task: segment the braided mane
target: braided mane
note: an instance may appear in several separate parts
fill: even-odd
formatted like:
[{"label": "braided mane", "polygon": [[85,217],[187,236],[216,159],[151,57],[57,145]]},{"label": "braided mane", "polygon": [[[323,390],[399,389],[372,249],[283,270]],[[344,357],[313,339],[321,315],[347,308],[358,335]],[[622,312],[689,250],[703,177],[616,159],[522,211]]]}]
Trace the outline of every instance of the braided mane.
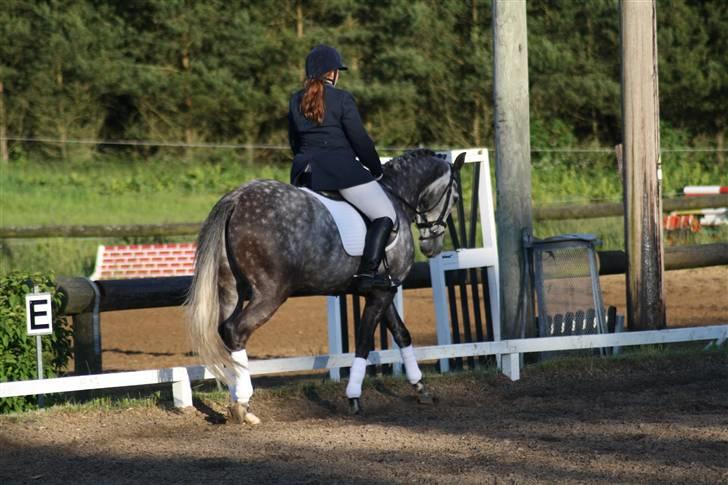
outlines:
[{"label": "braided mane", "polygon": [[411,150],[404,153],[401,158],[405,159],[409,159],[418,158],[426,156],[431,156],[436,155],[434,151],[428,148],[416,148],[418,149]]},{"label": "braided mane", "polygon": [[[415,173],[422,173],[431,170],[440,164],[433,165],[432,158],[445,158],[441,155],[436,153],[432,150],[427,148],[419,148],[408,151],[401,155],[390,160],[384,167],[385,173],[392,175],[399,174],[407,176],[411,176]],[[435,168],[439,171],[445,169],[443,168]],[[444,168],[447,164],[442,164]]]},{"label": "braided mane", "polygon": [[393,158],[389,163],[406,163],[418,158],[432,156],[436,155],[434,151],[428,148],[419,148],[405,152],[403,155]]}]

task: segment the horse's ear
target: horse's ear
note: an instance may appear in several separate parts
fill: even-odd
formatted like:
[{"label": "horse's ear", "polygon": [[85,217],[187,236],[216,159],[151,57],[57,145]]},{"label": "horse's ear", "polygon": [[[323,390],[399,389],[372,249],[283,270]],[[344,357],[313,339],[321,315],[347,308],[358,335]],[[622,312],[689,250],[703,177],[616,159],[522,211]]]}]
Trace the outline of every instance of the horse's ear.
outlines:
[{"label": "horse's ear", "polygon": [[465,151],[457,156],[453,164],[453,167],[455,171],[459,171],[463,166],[465,161],[466,153]]}]

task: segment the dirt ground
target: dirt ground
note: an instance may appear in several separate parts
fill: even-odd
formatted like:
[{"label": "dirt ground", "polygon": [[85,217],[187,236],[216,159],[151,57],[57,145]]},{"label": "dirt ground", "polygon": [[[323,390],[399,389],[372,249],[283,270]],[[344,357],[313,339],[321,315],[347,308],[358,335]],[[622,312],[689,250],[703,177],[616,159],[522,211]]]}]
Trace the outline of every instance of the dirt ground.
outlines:
[{"label": "dirt ground", "polygon": [[249,483],[253,484],[383,483],[583,483],[728,483],[728,351],[613,360],[595,359],[584,366],[553,365],[526,368],[520,381],[512,382],[491,372],[469,372],[446,376],[429,375],[428,380],[439,400],[433,407],[417,405],[407,384],[401,380],[369,378],[364,386],[365,417],[347,416],[344,383],[289,384],[286,388],[261,386],[255,397],[255,412],[265,421],[255,428],[224,424],[223,400],[197,399],[194,410],[180,413],[162,405],[140,408],[36,412],[17,416],[0,416],[0,483]]},{"label": "dirt ground", "polygon": [[[183,313],[179,307],[102,313],[102,329],[103,365],[105,370],[134,370],[198,364],[197,359],[190,355],[190,347],[183,324]],[[249,343],[248,352],[252,358],[323,354],[328,353],[325,297],[292,298],[282,306],[272,319],[256,332]],[[665,295],[668,325],[673,327],[728,323],[728,266],[665,272]],[[436,343],[434,310],[431,289],[406,290],[404,318],[416,345],[432,345]],[[623,274],[601,277],[601,284],[605,304],[616,306],[619,314],[625,315],[626,297]]]},{"label": "dirt ground", "polygon": [[[660,354],[634,359],[591,359],[578,366],[552,361],[545,365],[524,367],[520,381],[512,382],[490,370],[426,376],[438,400],[434,406],[418,406],[406,381],[390,378],[367,378],[364,388],[365,417],[348,416],[343,382],[333,383],[316,376],[305,380],[255,379],[254,410],[264,422],[255,428],[225,424],[225,399],[199,393],[193,410],[179,412],[169,407],[169,395],[156,406],[84,410],[53,409],[13,416],[0,416],[0,483],[444,483],[728,483],[728,352]],[[197,363],[190,355],[178,308],[102,314],[103,357],[105,370],[144,369]],[[255,357],[327,353],[324,298],[300,298],[289,301],[251,340],[250,353]],[[666,297],[670,327],[728,322],[728,267],[667,272]],[[418,345],[434,343],[434,321],[430,290],[407,291],[405,317]],[[605,301],[624,313],[624,276],[602,278]]]}]

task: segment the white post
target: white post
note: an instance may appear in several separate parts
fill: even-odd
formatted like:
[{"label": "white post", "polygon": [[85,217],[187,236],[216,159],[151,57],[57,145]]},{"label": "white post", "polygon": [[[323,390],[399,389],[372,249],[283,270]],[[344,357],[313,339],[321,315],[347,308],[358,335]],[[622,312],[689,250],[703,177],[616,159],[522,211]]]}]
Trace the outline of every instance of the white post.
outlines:
[{"label": "white post", "polygon": [[[340,296],[327,296],[328,344],[329,354],[340,354],[342,350],[341,313],[340,306]],[[330,379],[336,382],[340,381],[340,368],[330,368],[329,373]]]},{"label": "white post", "polygon": [[[489,156],[487,149],[483,154],[484,159],[481,163],[479,176],[480,180],[478,196],[480,215],[481,230],[484,248],[490,248],[495,256],[491,265],[486,268],[488,283],[493,335],[493,341],[501,341],[501,327],[499,286],[500,282],[497,237],[495,222],[493,216],[495,212],[493,204],[493,198]],[[495,357],[498,368],[502,367],[500,355],[496,353]]]},{"label": "white post", "polygon": [[189,407],[193,405],[191,384],[187,368],[183,367],[177,367],[172,370],[174,379],[172,387],[174,407],[181,408]]},{"label": "white post", "polygon": [[[448,308],[448,302],[445,278],[445,273],[443,265],[442,254],[429,259],[429,263],[430,273],[434,299],[436,322],[436,333],[438,345],[448,345],[452,343],[449,321]],[[444,373],[449,371],[449,360],[445,358],[440,360],[440,371]]]},{"label": "white post", "polygon": [[520,353],[511,353],[509,354],[502,354],[502,373],[508,377],[512,381],[516,381],[520,379]]}]

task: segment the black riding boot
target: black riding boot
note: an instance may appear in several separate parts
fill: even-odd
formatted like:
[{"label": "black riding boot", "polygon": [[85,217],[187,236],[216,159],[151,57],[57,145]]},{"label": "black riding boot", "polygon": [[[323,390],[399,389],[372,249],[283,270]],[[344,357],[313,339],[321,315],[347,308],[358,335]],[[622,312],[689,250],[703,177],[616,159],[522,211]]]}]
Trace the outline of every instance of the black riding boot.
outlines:
[{"label": "black riding boot", "polygon": [[399,285],[399,281],[393,279],[387,274],[379,274],[378,271],[379,266],[385,254],[385,249],[391,232],[393,228],[393,223],[389,217],[384,217],[373,220],[366,233],[365,244],[358,273],[354,277],[354,281],[358,292],[364,293],[372,289],[389,289],[394,288]]}]

